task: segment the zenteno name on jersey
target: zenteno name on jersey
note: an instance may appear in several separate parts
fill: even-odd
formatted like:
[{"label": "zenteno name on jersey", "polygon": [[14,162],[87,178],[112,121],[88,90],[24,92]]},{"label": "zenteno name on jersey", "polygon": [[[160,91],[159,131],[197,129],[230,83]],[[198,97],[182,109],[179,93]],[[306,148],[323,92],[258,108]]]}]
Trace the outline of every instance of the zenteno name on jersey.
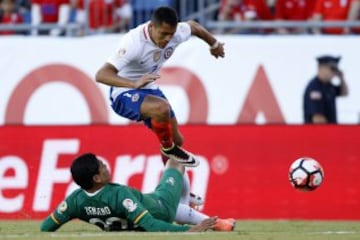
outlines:
[{"label": "zenteno name on jersey", "polygon": [[[131,30],[123,36],[115,52],[108,58],[107,62],[113,65],[118,71],[119,76],[132,80],[139,80],[144,74],[149,73],[157,74],[162,66],[171,56],[176,47],[181,43],[188,40],[191,35],[191,30],[190,25],[184,22],[178,23],[176,31],[172,38],[164,49],[160,48],[154,44],[149,35],[149,21]],[[130,89],[129,88],[113,87],[112,95],[111,97],[115,99],[119,94]],[[151,82],[142,88],[153,89],[158,88],[157,83]]]}]

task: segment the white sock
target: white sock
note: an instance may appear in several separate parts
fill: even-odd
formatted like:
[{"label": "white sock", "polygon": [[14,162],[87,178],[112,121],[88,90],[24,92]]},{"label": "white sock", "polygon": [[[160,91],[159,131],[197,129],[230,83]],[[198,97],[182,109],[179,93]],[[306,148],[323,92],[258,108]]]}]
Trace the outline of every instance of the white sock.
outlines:
[{"label": "white sock", "polygon": [[186,170],[185,173],[183,175],[183,192],[180,201],[180,203],[186,204],[188,205],[190,201],[190,181],[189,176]]},{"label": "white sock", "polygon": [[187,204],[179,203],[176,214],[175,219],[176,222],[182,224],[188,224],[195,225],[210,217],[192,208]]}]

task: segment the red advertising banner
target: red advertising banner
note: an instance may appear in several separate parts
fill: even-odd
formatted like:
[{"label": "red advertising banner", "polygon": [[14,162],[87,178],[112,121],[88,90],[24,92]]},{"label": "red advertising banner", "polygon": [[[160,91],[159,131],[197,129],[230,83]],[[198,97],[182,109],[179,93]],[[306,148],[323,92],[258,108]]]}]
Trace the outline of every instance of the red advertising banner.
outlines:
[{"label": "red advertising banner", "polygon": [[[197,125],[181,127],[185,140],[185,148],[197,154],[201,162],[200,167],[189,170],[192,181],[192,190],[203,196],[206,200],[203,210],[207,214],[242,219],[337,219],[360,220],[360,180],[358,172],[360,168],[360,126],[246,126],[209,126]],[[93,151],[109,165],[114,182],[132,185],[140,190],[148,192],[154,189],[161,174],[162,166],[157,139],[151,132],[142,126],[131,126],[91,126],[33,127],[9,126],[0,128],[0,219],[41,219],[51,212],[63,198],[77,186],[72,182],[69,169],[72,159],[82,153]],[[292,188],[288,180],[288,170],[291,163],[296,159],[303,156],[309,156],[318,160],[324,168],[325,176],[323,184],[314,192],[300,192]]]}]

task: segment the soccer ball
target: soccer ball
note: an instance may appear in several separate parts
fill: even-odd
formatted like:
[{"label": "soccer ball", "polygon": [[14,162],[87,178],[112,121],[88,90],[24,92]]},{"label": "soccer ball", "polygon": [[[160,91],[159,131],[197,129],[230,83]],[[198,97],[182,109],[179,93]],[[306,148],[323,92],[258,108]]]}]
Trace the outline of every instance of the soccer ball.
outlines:
[{"label": "soccer ball", "polygon": [[322,184],[324,176],[324,172],[320,164],[314,159],[307,157],[303,157],[294,161],[291,165],[289,171],[289,179],[293,187],[299,190],[304,191],[310,191],[314,190]]}]

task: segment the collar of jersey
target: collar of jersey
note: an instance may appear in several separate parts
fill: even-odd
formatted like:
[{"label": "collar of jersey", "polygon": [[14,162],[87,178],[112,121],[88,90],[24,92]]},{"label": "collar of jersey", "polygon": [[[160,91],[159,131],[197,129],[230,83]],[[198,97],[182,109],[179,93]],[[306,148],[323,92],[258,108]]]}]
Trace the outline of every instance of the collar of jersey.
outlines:
[{"label": "collar of jersey", "polygon": [[158,47],[153,41],[150,36],[149,31],[149,25],[150,21],[148,21],[148,22],[144,24],[143,30],[143,34],[145,41],[147,41],[154,45],[154,46]]},{"label": "collar of jersey", "polygon": [[103,187],[98,190],[92,193],[88,192],[84,190],[84,192],[85,192],[87,196],[92,197],[99,193],[104,187]]}]

